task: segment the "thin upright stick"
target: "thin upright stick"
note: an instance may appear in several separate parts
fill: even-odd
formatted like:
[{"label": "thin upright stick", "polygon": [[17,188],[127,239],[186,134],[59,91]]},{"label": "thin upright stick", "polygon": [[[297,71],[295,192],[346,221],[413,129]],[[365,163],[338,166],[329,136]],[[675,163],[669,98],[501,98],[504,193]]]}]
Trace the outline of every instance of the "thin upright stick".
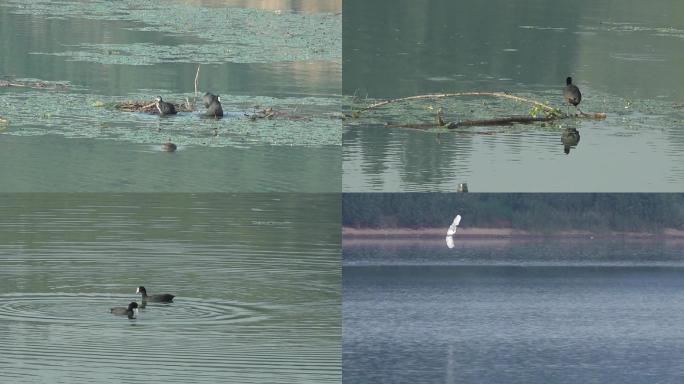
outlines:
[{"label": "thin upright stick", "polygon": [[198,82],[200,70],[200,64],[198,64],[195,78],[194,83],[194,88],[195,92],[193,102],[193,106],[196,105],[196,99],[198,95]]}]

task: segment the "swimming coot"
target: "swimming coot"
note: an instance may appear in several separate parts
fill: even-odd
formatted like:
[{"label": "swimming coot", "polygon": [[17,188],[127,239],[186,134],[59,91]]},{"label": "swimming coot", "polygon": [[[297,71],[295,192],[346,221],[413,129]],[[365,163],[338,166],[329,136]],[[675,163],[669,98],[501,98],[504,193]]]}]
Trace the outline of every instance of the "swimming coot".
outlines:
[{"label": "swimming coot", "polygon": [[171,142],[167,142],[167,143],[162,144],[161,149],[164,151],[169,152],[173,152],[177,150],[177,145]]},{"label": "swimming coot", "polygon": [[129,307],[115,307],[110,309],[110,312],[115,315],[122,316],[127,316],[130,318],[134,318],[137,307],[138,309],[138,305],[136,302],[132,302],[127,306]]},{"label": "swimming coot", "polygon": [[207,92],[203,97],[204,104],[207,109],[204,116],[213,117],[223,117],[223,112],[222,107],[220,101],[220,97]]},{"label": "swimming coot", "polygon": [[137,289],[136,293],[140,293],[142,296],[142,300],[144,301],[157,302],[172,302],[175,296],[173,295],[168,294],[148,295],[147,294],[145,287],[141,286],[140,285]]},{"label": "swimming coot", "polygon": [[161,116],[173,114],[177,113],[175,108],[173,104],[166,102],[162,100],[161,96],[157,96],[155,99],[156,106],[158,111]]},{"label": "swimming coot", "polygon": [[575,106],[580,113],[582,113],[578,106],[580,103],[582,98],[581,93],[579,89],[576,85],[572,84],[572,78],[567,76],[566,81],[566,86],[563,93],[565,101],[569,104]]}]

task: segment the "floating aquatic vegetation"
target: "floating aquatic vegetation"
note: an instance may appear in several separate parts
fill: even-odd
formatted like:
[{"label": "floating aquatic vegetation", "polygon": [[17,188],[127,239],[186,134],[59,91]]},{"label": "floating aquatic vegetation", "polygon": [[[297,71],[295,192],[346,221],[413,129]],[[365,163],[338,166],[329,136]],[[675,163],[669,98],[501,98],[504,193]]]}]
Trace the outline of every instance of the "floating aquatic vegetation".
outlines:
[{"label": "floating aquatic vegetation", "polygon": [[668,26],[654,27],[656,26],[649,26],[636,23],[603,21],[598,25],[579,25],[579,28],[588,31],[616,32],[621,33],[645,33],[654,36],[680,38],[684,38],[684,30]]},{"label": "floating aquatic vegetation", "polygon": [[[264,108],[257,106],[251,111],[228,113],[225,117],[245,117],[252,121],[260,119],[272,119],[276,118],[297,121],[311,121],[311,117],[276,110],[271,107]],[[106,103],[98,101],[93,104],[94,107],[101,108],[108,108],[126,112],[154,114],[158,115],[159,113],[154,102],[142,101],[127,101],[111,103]],[[189,99],[183,103],[172,103],[178,112],[194,112],[195,109]]]},{"label": "floating aquatic vegetation", "polygon": [[[104,107],[126,112],[132,112],[152,114],[159,114],[158,110],[154,101],[151,102],[147,101],[128,101],[109,103],[109,104],[99,101],[94,104],[95,107]],[[191,112],[196,111],[188,101],[181,103],[172,103],[177,112]]]},{"label": "floating aquatic vegetation", "polygon": [[[221,120],[203,118],[201,109],[195,112],[182,112],[172,117],[161,117],[144,113],[133,113],[116,110],[113,106],[135,100],[148,100],[150,95],[158,92],[114,97],[81,93],[45,92],[29,89],[12,92],[0,92],[0,108],[3,112],[3,117],[14,122],[3,134],[27,136],[54,134],[76,138],[95,138],[154,144],[170,141],[178,145],[196,145],[217,147],[261,145],[315,146],[341,145],[341,122],[335,113],[339,110],[339,98],[281,98],[236,96],[226,95],[221,97],[226,116]],[[167,94],[168,100],[179,102],[192,98],[192,94]],[[277,112],[269,119],[266,112],[262,118],[249,119],[248,115],[263,113],[267,105]],[[41,99],[41,109],[37,111],[31,102],[37,98]]]},{"label": "floating aquatic vegetation", "polygon": [[660,62],[665,62],[667,58],[663,55],[649,54],[631,53],[613,53],[608,56],[614,59],[625,61],[639,61]]},{"label": "floating aquatic vegetation", "polygon": [[[92,20],[131,21],[130,30],[164,32],[177,44],[159,44],[156,40],[131,44],[107,44],[93,43],[81,44],[61,52],[32,52],[32,54],[67,56],[70,60],[87,61],[108,64],[149,65],[164,62],[217,63],[266,63],[292,61],[330,60],[339,61],[342,55],[341,38],[341,15],[327,14],[302,14],[289,11],[276,12],[254,9],[232,8],[207,8],[178,3],[160,2],[112,1],[66,2],[14,0],[3,2],[0,6],[11,7],[14,13],[28,14],[60,19],[79,18]],[[185,42],[192,37],[192,44]]]},{"label": "floating aquatic vegetation", "polygon": [[568,28],[562,27],[543,26],[529,25],[522,25],[518,28],[524,29],[528,29],[541,30],[545,31],[546,30],[552,31],[559,32],[565,31]]},{"label": "floating aquatic vegetation", "polygon": [[8,88],[12,87],[25,88],[43,89],[62,90],[67,90],[70,86],[68,82],[64,82],[44,81],[37,79],[18,79],[6,80],[0,79],[0,88]]}]

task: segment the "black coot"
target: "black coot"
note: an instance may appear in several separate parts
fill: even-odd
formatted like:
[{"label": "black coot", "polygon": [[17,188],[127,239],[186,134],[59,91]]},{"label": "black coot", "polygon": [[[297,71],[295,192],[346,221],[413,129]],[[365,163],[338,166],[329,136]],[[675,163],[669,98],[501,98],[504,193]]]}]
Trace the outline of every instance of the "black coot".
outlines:
[{"label": "black coot", "polygon": [[205,116],[212,117],[223,117],[223,112],[222,107],[220,101],[220,97],[207,92],[203,97],[204,104],[207,109]]},{"label": "black coot", "polygon": [[569,104],[575,106],[580,113],[582,113],[578,106],[580,103],[582,98],[581,93],[579,89],[576,85],[572,84],[572,78],[567,76],[566,81],[566,86],[563,93],[565,101]]},{"label": "black coot", "polygon": [[203,100],[205,108],[208,108],[209,106],[217,96],[214,95],[208,92],[206,92],[203,97]]},{"label": "black coot", "polygon": [[167,142],[167,143],[162,144],[161,149],[164,151],[169,152],[173,152],[177,150],[177,145],[171,142]]},{"label": "black coot", "polygon": [[127,306],[129,307],[115,307],[110,309],[110,312],[115,315],[122,316],[127,316],[130,318],[134,318],[135,314],[135,309],[138,308],[138,304],[136,302],[132,302]]},{"label": "black coot", "polygon": [[161,96],[157,96],[155,99],[156,106],[158,111],[161,116],[173,114],[177,113],[175,108],[173,104],[166,102],[162,100]]},{"label": "black coot", "polygon": [[137,289],[136,293],[141,293],[143,302],[147,301],[152,302],[172,302],[175,296],[170,294],[147,295],[147,293],[145,287],[141,286],[140,285]]}]

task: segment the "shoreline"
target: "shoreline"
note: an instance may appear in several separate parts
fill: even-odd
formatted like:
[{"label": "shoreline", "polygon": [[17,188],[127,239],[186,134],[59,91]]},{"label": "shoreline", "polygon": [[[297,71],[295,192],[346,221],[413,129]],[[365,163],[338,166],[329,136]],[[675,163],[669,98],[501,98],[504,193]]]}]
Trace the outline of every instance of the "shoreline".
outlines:
[{"label": "shoreline", "polygon": [[[568,230],[546,233],[518,230],[507,228],[459,228],[454,236],[462,239],[485,240],[498,240],[507,239],[511,240],[558,239],[579,239],[628,240],[684,240],[684,230],[672,229],[666,229],[659,233],[645,232],[621,232],[615,231],[597,232],[578,230]],[[380,239],[431,238],[444,238],[446,234],[446,228],[422,228],[418,229],[402,228],[385,228],[381,229],[342,227],[342,238],[351,240],[356,239]]]}]

